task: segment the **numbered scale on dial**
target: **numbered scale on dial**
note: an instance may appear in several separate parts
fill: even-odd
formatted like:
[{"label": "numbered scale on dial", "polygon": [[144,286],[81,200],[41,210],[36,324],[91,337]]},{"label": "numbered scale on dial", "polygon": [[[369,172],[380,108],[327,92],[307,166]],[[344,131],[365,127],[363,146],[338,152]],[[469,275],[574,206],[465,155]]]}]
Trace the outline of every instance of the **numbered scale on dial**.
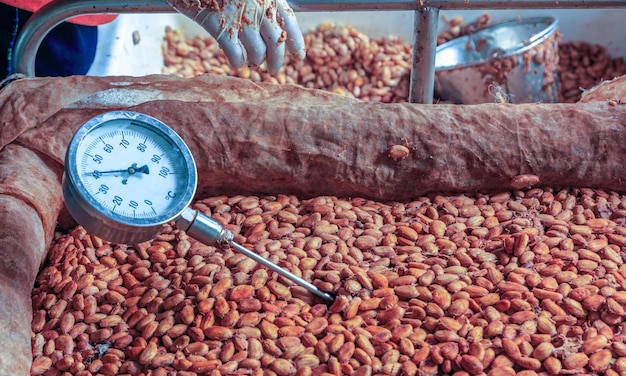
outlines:
[{"label": "numbered scale on dial", "polygon": [[75,219],[89,231],[105,239],[114,239],[119,242],[134,243],[152,239],[158,232],[163,224],[179,216],[190,203],[195,192],[197,181],[196,167],[191,153],[181,138],[165,124],[156,119],[140,113],[125,111],[116,111],[102,114],[85,123],[74,136],[67,151],[65,176],[63,187],[68,208]]}]

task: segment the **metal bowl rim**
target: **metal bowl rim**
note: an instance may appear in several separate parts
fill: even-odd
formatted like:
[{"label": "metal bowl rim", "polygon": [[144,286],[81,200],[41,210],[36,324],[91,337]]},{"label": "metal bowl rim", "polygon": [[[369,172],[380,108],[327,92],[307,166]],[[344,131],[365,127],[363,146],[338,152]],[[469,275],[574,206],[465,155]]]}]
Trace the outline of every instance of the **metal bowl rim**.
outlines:
[{"label": "metal bowl rim", "polygon": [[[484,33],[488,33],[490,30],[510,24],[518,25],[522,23],[540,23],[544,22],[548,25],[539,32],[532,36],[533,40],[529,43],[522,44],[520,48],[514,48],[510,49],[503,54],[498,56],[496,59],[514,56],[533,48],[543,42],[547,36],[555,32],[558,26],[558,19],[553,16],[538,16],[534,17],[518,18],[505,20],[492,24],[471,34],[456,38],[442,44],[436,48],[436,53],[448,48],[456,47],[458,43],[466,44],[470,36],[475,36]],[[491,59],[488,59],[484,61],[467,63],[461,63],[439,67],[435,67],[436,71],[444,71],[475,66],[484,64]]]}]

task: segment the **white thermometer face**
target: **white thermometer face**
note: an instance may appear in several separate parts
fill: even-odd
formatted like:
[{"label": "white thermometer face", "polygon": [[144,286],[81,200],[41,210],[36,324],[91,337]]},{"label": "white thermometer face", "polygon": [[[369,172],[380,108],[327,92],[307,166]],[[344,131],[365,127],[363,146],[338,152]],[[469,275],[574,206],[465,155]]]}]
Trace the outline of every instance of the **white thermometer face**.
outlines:
[{"label": "white thermometer face", "polygon": [[[143,114],[125,111],[117,111],[103,114],[85,123],[76,133],[69,146],[66,160],[65,195],[73,196],[68,201],[68,208],[78,221],[92,221],[73,214],[71,205],[77,204],[91,217],[107,222],[114,221],[131,233],[135,228],[163,224],[177,217],[190,203],[194,195],[197,182],[195,164],[188,148],[176,133],[160,121]],[[99,223],[89,223],[92,228]]]}]

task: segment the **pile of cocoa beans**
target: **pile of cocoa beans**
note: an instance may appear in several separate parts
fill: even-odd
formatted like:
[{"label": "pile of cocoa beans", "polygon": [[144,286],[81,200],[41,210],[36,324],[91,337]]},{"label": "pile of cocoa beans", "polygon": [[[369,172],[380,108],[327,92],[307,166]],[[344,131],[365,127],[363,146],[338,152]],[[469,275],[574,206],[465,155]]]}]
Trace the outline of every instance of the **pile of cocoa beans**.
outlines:
[{"label": "pile of cocoa beans", "polygon": [[196,202],[195,208],[213,217],[236,234],[234,240],[338,298],[328,305],[304,290],[232,249],[202,245],[170,225],[153,241],[132,246],[108,243],[77,228],[67,234],[57,234],[33,293],[33,375],[332,375],[536,375],[591,374],[618,375],[626,373],[626,345],[624,311],[626,304],[626,267],[624,263],[626,240],[626,195],[591,189],[559,190],[535,189],[484,195],[432,195],[405,202],[379,202],[357,198],[317,197],[303,201],[293,196],[218,196]]}]

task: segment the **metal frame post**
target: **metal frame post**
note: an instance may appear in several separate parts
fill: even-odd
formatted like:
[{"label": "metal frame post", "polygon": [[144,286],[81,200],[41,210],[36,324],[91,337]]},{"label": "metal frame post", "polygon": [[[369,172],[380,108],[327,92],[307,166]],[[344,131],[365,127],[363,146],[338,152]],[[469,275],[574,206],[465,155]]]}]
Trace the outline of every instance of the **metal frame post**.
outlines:
[{"label": "metal frame post", "polygon": [[425,7],[415,11],[413,43],[412,66],[410,80],[409,102],[416,103],[433,104],[435,72],[436,46],[439,9],[431,7]]}]

